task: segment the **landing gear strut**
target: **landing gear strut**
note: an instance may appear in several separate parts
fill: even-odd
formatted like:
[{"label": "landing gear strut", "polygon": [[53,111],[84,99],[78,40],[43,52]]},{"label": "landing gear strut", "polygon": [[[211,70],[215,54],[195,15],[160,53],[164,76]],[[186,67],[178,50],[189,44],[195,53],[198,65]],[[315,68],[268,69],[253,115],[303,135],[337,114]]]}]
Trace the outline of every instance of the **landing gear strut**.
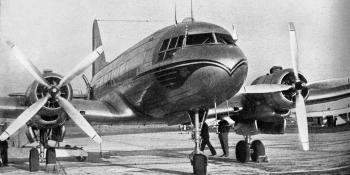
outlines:
[{"label": "landing gear strut", "polygon": [[239,162],[244,163],[248,162],[250,158],[251,158],[253,162],[260,162],[260,158],[264,159],[265,161],[267,158],[267,156],[265,154],[265,148],[263,144],[260,140],[255,140],[251,143],[250,144],[251,139],[250,136],[245,136],[245,140],[242,140],[237,143],[236,148],[236,158]]},{"label": "landing gear strut", "polygon": [[[32,172],[39,171],[40,167],[40,162],[41,162],[45,161],[46,163],[47,169],[52,169],[53,166],[53,171],[56,164],[56,152],[54,147],[50,147],[48,144],[48,131],[43,129],[42,128],[39,132],[40,136],[39,142],[39,146],[30,150],[29,159],[29,170]],[[44,153],[46,148],[46,156]]]},{"label": "landing gear strut", "polygon": [[195,109],[197,110],[189,111],[189,113],[190,117],[194,126],[193,134],[194,136],[194,140],[195,144],[194,151],[190,156],[191,163],[193,167],[193,169],[194,175],[206,175],[207,173],[207,164],[208,160],[207,156],[203,154],[200,150],[200,125],[201,127],[200,119],[203,123],[205,121],[206,115],[207,114],[206,110],[200,109]]}]

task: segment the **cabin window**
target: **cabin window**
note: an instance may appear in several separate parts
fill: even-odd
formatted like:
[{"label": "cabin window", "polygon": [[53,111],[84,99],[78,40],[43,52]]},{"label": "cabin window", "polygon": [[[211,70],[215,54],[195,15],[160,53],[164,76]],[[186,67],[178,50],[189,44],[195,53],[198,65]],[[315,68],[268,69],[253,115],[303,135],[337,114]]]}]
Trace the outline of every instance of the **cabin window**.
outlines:
[{"label": "cabin window", "polygon": [[215,43],[215,41],[212,33],[203,33],[199,34],[196,34],[188,35],[186,41],[186,45],[193,45],[206,44]]},{"label": "cabin window", "polygon": [[223,44],[234,44],[234,41],[231,36],[227,34],[215,33],[216,38],[218,43]]}]

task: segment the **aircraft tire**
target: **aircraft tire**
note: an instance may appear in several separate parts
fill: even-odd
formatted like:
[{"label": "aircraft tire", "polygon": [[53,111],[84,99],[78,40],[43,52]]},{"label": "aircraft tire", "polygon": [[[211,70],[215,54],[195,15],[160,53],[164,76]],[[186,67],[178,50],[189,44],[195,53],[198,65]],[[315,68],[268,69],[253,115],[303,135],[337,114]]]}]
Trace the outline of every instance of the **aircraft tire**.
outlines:
[{"label": "aircraft tire", "polygon": [[250,150],[249,146],[247,142],[243,140],[242,140],[237,143],[235,152],[236,154],[236,158],[239,162],[244,163],[248,162],[250,158]]},{"label": "aircraft tire", "polygon": [[84,162],[85,161],[87,157],[85,156],[78,156],[76,157],[77,161],[82,162]]},{"label": "aircraft tire", "polygon": [[193,169],[194,175],[206,175],[207,173],[207,157],[205,155],[201,154],[195,154],[193,157]]},{"label": "aircraft tire", "polygon": [[56,164],[56,155],[55,148],[51,147],[49,147],[48,149],[47,147],[46,154],[46,165],[49,164]]},{"label": "aircraft tire", "polygon": [[260,156],[264,156],[265,154],[265,148],[263,143],[259,140],[254,140],[251,144],[251,148],[253,152],[252,151],[251,158],[253,162],[257,162],[259,157]]},{"label": "aircraft tire", "polygon": [[29,158],[29,171],[32,172],[39,171],[39,153],[37,149],[36,148],[32,148],[30,151]]}]

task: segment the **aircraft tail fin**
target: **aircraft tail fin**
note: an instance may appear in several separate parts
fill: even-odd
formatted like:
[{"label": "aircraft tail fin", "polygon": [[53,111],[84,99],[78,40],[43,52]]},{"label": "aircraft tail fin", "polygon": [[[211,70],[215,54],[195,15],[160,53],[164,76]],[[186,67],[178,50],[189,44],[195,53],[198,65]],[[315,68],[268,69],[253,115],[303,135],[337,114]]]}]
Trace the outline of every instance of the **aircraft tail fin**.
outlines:
[{"label": "aircraft tail fin", "polygon": [[[92,40],[92,50],[94,50],[98,47],[102,45],[102,42],[99,28],[98,23],[99,22],[95,19],[93,23]],[[92,69],[92,76],[93,76],[107,64],[105,57],[105,53],[104,52],[93,62]]]}]

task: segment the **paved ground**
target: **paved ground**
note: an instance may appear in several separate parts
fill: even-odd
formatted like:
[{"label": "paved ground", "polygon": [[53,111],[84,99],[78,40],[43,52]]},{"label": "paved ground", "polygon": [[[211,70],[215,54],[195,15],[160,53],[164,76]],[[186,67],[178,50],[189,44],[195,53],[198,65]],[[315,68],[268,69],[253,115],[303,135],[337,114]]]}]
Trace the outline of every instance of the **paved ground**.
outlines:
[{"label": "paved ground", "polygon": [[[79,162],[71,158],[58,161],[59,165],[59,171],[55,174],[161,174],[192,174],[192,169],[187,155],[192,152],[193,147],[193,143],[190,139],[191,134],[176,132],[163,132],[161,133],[133,134],[103,136],[103,156],[100,158],[99,146],[93,143],[87,138],[70,138],[65,141],[72,145],[82,145],[89,153],[89,158],[84,162]],[[297,134],[274,135],[258,135],[253,138],[263,140],[266,147],[266,152],[269,159],[269,163],[257,163],[249,162],[245,164],[240,163],[235,160],[235,145],[242,137],[232,134],[230,136],[230,158],[209,157],[208,174],[350,174],[350,130],[345,132],[314,134],[310,134],[311,150],[308,152],[301,151],[298,142],[298,138]],[[47,174],[44,163],[41,166],[41,170],[36,173],[28,173],[28,167],[27,158],[17,159],[12,158],[9,167],[0,168],[0,174]],[[211,140],[219,155],[222,153],[219,142],[215,133],[211,133]],[[16,155],[28,156],[27,151],[20,152],[16,151],[10,155]],[[206,148],[205,153],[210,154]]]}]

